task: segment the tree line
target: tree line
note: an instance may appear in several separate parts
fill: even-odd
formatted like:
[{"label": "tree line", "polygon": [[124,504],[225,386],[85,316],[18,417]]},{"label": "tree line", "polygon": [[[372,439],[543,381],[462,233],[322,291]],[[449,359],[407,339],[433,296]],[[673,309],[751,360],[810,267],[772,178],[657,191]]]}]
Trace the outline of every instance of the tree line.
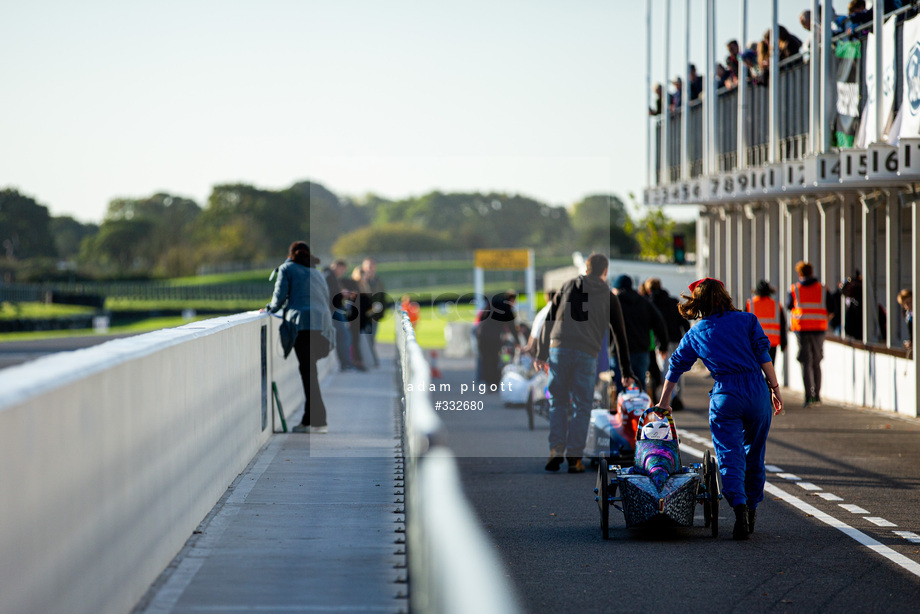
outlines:
[{"label": "tree line", "polygon": [[52,216],[47,207],[14,189],[0,190],[0,270],[5,280],[163,278],[193,275],[203,266],[225,263],[262,264],[283,258],[292,239],[307,237],[315,253],[339,256],[523,247],[558,251],[607,249],[612,257],[646,257],[669,256],[671,232],[684,231],[694,251],[692,222],[682,229],[657,209],[648,209],[640,219],[631,218],[623,201],[614,195],[591,195],[569,207],[553,206],[525,196],[500,193],[443,193],[438,191],[393,201],[371,194],[358,198],[340,197],[316,182],[303,181],[281,190],[268,190],[245,184],[215,185],[204,207],[185,197],[160,192],[145,198],[116,198],[110,202],[101,224],[83,223],[69,216]]}]

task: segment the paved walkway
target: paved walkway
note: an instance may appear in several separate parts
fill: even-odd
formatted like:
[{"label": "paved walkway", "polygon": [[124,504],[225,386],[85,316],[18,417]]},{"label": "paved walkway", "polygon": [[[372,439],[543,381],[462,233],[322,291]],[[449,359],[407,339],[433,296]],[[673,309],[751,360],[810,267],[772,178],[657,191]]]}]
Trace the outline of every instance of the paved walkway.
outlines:
[{"label": "paved walkway", "polygon": [[380,347],[381,368],[364,373],[336,373],[322,381],[323,392],[328,411],[329,434],[275,434],[234,483],[141,602],[134,612],[407,612],[403,513],[401,465],[396,462],[396,391],[394,347]]}]

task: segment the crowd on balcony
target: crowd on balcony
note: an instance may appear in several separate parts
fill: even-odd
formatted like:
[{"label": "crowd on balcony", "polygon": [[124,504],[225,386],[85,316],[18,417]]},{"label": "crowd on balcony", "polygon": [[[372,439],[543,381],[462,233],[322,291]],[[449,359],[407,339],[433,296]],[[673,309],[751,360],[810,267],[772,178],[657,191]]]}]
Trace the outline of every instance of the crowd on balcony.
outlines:
[{"label": "crowd on balcony", "polygon": [[[768,86],[770,74],[770,46],[771,30],[767,29],[761,40],[751,42],[742,50],[737,40],[730,40],[726,45],[728,53],[724,61],[715,65],[714,77],[716,90],[737,88],[742,66],[746,67],[748,84]],[[873,8],[867,8],[865,0],[851,0],[846,15],[837,15],[831,6],[831,35],[855,35],[855,30],[873,21]],[[778,28],[778,49],[780,62],[795,58],[802,62],[809,62],[810,34],[802,39],[793,34],[781,24]],[[661,115],[665,99],[669,112],[680,110],[683,93],[683,78],[678,76],[672,80],[673,91],[666,92],[661,83],[653,87],[654,97],[653,106],[649,108],[649,116]],[[691,64],[689,68],[691,101],[701,97],[703,90],[703,77],[698,74],[695,66]],[[799,17],[801,27],[806,33],[810,33],[813,25],[811,10],[804,10]],[[907,0],[884,0],[884,9],[886,14],[908,4]],[[821,6],[814,26],[820,30]]]}]

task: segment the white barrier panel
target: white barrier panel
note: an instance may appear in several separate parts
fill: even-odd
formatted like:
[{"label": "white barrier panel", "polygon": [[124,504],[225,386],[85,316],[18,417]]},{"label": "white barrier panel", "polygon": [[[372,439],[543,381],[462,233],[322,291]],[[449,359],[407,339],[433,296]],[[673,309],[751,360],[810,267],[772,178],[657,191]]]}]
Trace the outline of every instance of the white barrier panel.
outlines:
[{"label": "white barrier panel", "polygon": [[57,354],[0,371],[0,585],[0,612],[95,613],[129,611],[271,434],[270,396],[273,362],[281,375],[297,377],[297,360],[273,361],[272,343],[278,327],[267,316],[252,313],[215,319],[107,343],[80,351]]},{"label": "white barrier panel", "polygon": [[[908,359],[869,351],[830,341],[824,341],[824,358],[821,364],[822,372],[822,400],[833,401],[885,410],[916,417],[918,409],[914,391],[914,374],[912,361]],[[789,332],[787,349],[789,388],[801,393],[804,389],[800,364],[796,359],[798,348],[796,334]]]}]

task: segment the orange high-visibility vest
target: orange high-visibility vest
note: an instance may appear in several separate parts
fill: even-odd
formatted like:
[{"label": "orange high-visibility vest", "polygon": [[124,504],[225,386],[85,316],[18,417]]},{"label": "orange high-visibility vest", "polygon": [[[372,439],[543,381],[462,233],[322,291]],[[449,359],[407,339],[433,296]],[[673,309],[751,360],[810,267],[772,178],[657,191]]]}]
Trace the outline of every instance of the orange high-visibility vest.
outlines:
[{"label": "orange high-visibility vest", "polygon": [[824,286],[818,282],[804,287],[801,283],[796,283],[791,288],[794,300],[791,316],[791,330],[798,332],[826,331],[828,326]]},{"label": "orange high-visibility vest", "polygon": [[762,297],[756,296],[748,300],[748,311],[754,314],[757,318],[770,342],[771,347],[777,347],[780,343],[780,331],[779,306],[778,302],[767,296]]}]

